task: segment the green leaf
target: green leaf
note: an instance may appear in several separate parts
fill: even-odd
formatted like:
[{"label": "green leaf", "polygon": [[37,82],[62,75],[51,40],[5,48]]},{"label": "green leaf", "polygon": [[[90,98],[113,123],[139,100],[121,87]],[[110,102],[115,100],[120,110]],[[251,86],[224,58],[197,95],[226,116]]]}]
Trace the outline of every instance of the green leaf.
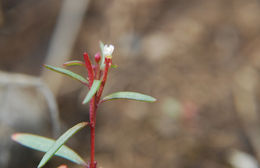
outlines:
[{"label": "green leaf", "polygon": [[105,58],[103,50],[104,50],[104,44],[101,40],[100,42],[101,56],[100,68],[103,70],[105,68],[105,64],[104,61],[105,63]]},{"label": "green leaf", "polygon": [[105,101],[116,99],[126,99],[135,100],[139,101],[152,102],[156,101],[156,99],[150,96],[139,93],[133,92],[116,92],[114,93],[113,93],[105,97],[104,97],[102,101],[104,102]]},{"label": "green leaf", "polygon": [[49,65],[44,65],[44,67],[46,67],[48,69],[52,70],[52,71],[60,73],[70,77],[74,79],[79,81],[84,84],[88,84],[88,82],[85,78],[80,75],[73,72],[69,70],[57,67],[56,67]]},{"label": "green leaf", "polygon": [[83,104],[85,104],[89,102],[90,100],[95,94],[98,90],[101,84],[101,81],[99,80],[94,80],[94,81],[90,90],[83,101]]},{"label": "green leaf", "polygon": [[[16,133],[12,135],[12,139],[20,144],[33,149],[43,152],[47,152],[52,146],[55,142],[55,140],[48,138],[36,135],[25,133]],[[67,146],[64,145],[54,154],[60,157],[64,158],[78,164],[82,165],[86,165],[85,161],[75,152]]]},{"label": "green leaf", "polygon": [[72,61],[68,61],[63,64],[63,66],[84,66],[85,65],[82,61],[74,60]]},{"label": "green leaf", "polygon": [[41,161],[38,166],[38,168],[40,168],[44,166],[51,158],[62,146],[68,139],[81,129],[87,125],[89,124],[87,122],[83,122],[81,123],[80,123],[74,126],[68,130],[61,136],[59,137],[43,157]]},{"label": "green leaf", "polygon": [[112,64],[111,67],[113,68],[117,68],[119,66],[115,64]]}]

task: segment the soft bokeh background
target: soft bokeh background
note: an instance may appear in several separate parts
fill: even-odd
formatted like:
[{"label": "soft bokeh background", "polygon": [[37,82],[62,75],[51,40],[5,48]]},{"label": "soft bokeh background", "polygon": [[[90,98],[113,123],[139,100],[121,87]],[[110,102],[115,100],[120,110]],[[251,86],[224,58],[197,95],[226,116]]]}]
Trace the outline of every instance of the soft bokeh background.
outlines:
[{"label": "soft bokeh background", "polygon": [[[60,76],[53,72],[45,71],[41,64],[47,63],[58,66],[66,60],[82,59],[82,53],[86,51],[93,56],[99,49],[99,40],[116,45],[112,60],[119,68],[111,70],[104,94],[120,91],[137,91],[157,97],[158,101],[152,104],[139,102],[120,100],[105,103],[100,106],[97,119],[96,159],[100,168],[170,168],[174,167],[183,168],[231,168],[251,168],[249,164],[257,164],[260,160],[260,138],[259,115],[260,85],[259,81],[260,51],[260,0],[254,0],[95,0],[69,0],[65,1],[37,0],[0,0],[0,7],[0,113],[0,167],[36,167],[43,153],[32,151],[16,144],[10,140],[11,133],[19,131],[30,132],[52,137],[58,135],[52,135],[53,129],[55,117],[50,117],[50,112],[56,106],[46,87],[39,92],[44,82],[51,89],[57,101],[61,125],[61,132],[88,118],[88,105],[80,105],[87,91],[75,81]],[[85,129],[77,133],[67,144],[82,155],[85,160],[89,160],[89,130]],[[71,167],[77,167],[63,159],[55,158],[45,167],[56,167],[64,162]],[[75,72],[86,74],[83,68],[70,68]],[[61,18],[61,10],[65,16]]]}]

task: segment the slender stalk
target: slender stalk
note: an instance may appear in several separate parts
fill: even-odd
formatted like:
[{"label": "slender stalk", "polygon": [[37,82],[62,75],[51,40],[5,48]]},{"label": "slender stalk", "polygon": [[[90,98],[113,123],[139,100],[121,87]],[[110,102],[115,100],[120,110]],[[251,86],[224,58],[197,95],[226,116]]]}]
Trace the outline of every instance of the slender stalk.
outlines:
[{"label": "slender stalk", "polygon": [[91,153],[90,168],[95,168],[95,126],[96,110],[96,104],[95,97],[97,96],[93,96],[92,100],[91,98],[90,107],[90,118],[89,116],[90,120],[90,129],[91,133],[90,137],[91,147]]},{"label": "slender stalk", "polygon": [[95,163],[95,126],[91,126],[90,129],[91,127],[91,155],[90,168],[96,168]]}]

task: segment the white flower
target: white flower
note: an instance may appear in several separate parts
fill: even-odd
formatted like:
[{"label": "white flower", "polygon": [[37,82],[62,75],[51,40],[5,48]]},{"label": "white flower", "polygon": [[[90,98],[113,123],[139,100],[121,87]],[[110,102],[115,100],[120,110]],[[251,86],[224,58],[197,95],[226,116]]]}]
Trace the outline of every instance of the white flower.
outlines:
[{"label": "white flower", "polygon": [[103,52],[105,57],[112,57],[112,54],[114,50],[114,46],[110,44],[111,45],[107,45],[107,43],[104,47]]}]

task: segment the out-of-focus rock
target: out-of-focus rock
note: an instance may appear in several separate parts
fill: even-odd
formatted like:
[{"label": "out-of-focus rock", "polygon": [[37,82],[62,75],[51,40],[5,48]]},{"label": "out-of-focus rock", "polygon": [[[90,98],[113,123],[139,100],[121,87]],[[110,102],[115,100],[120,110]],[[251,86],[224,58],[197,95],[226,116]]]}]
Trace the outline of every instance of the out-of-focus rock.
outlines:
[{"label": "out-of-focus rock", "polygon": [[[11,167],[15,165],[26,166],[26,161],[21,159],[14,159],[22,155],[24,148],[16,146],[14,142],[11,141],[10,137],[12,133],[17,132],[25,132],[41,134],[49,134],[50,130],[50,122],[54,122],[54,120],[58,117],[57,113],[55,102],[49,102],[53,100],[51,96],[49,91],[42,81],[38,78],[19,74],[11,74],[0,72],[0,135],[1,147],[0,154],[0,167]],[[52,111],[51,116],[48,111]],[[29,159],[30,161],[30,157],[26,157]],[[57,125],[54,126],[57,128]]]}]

